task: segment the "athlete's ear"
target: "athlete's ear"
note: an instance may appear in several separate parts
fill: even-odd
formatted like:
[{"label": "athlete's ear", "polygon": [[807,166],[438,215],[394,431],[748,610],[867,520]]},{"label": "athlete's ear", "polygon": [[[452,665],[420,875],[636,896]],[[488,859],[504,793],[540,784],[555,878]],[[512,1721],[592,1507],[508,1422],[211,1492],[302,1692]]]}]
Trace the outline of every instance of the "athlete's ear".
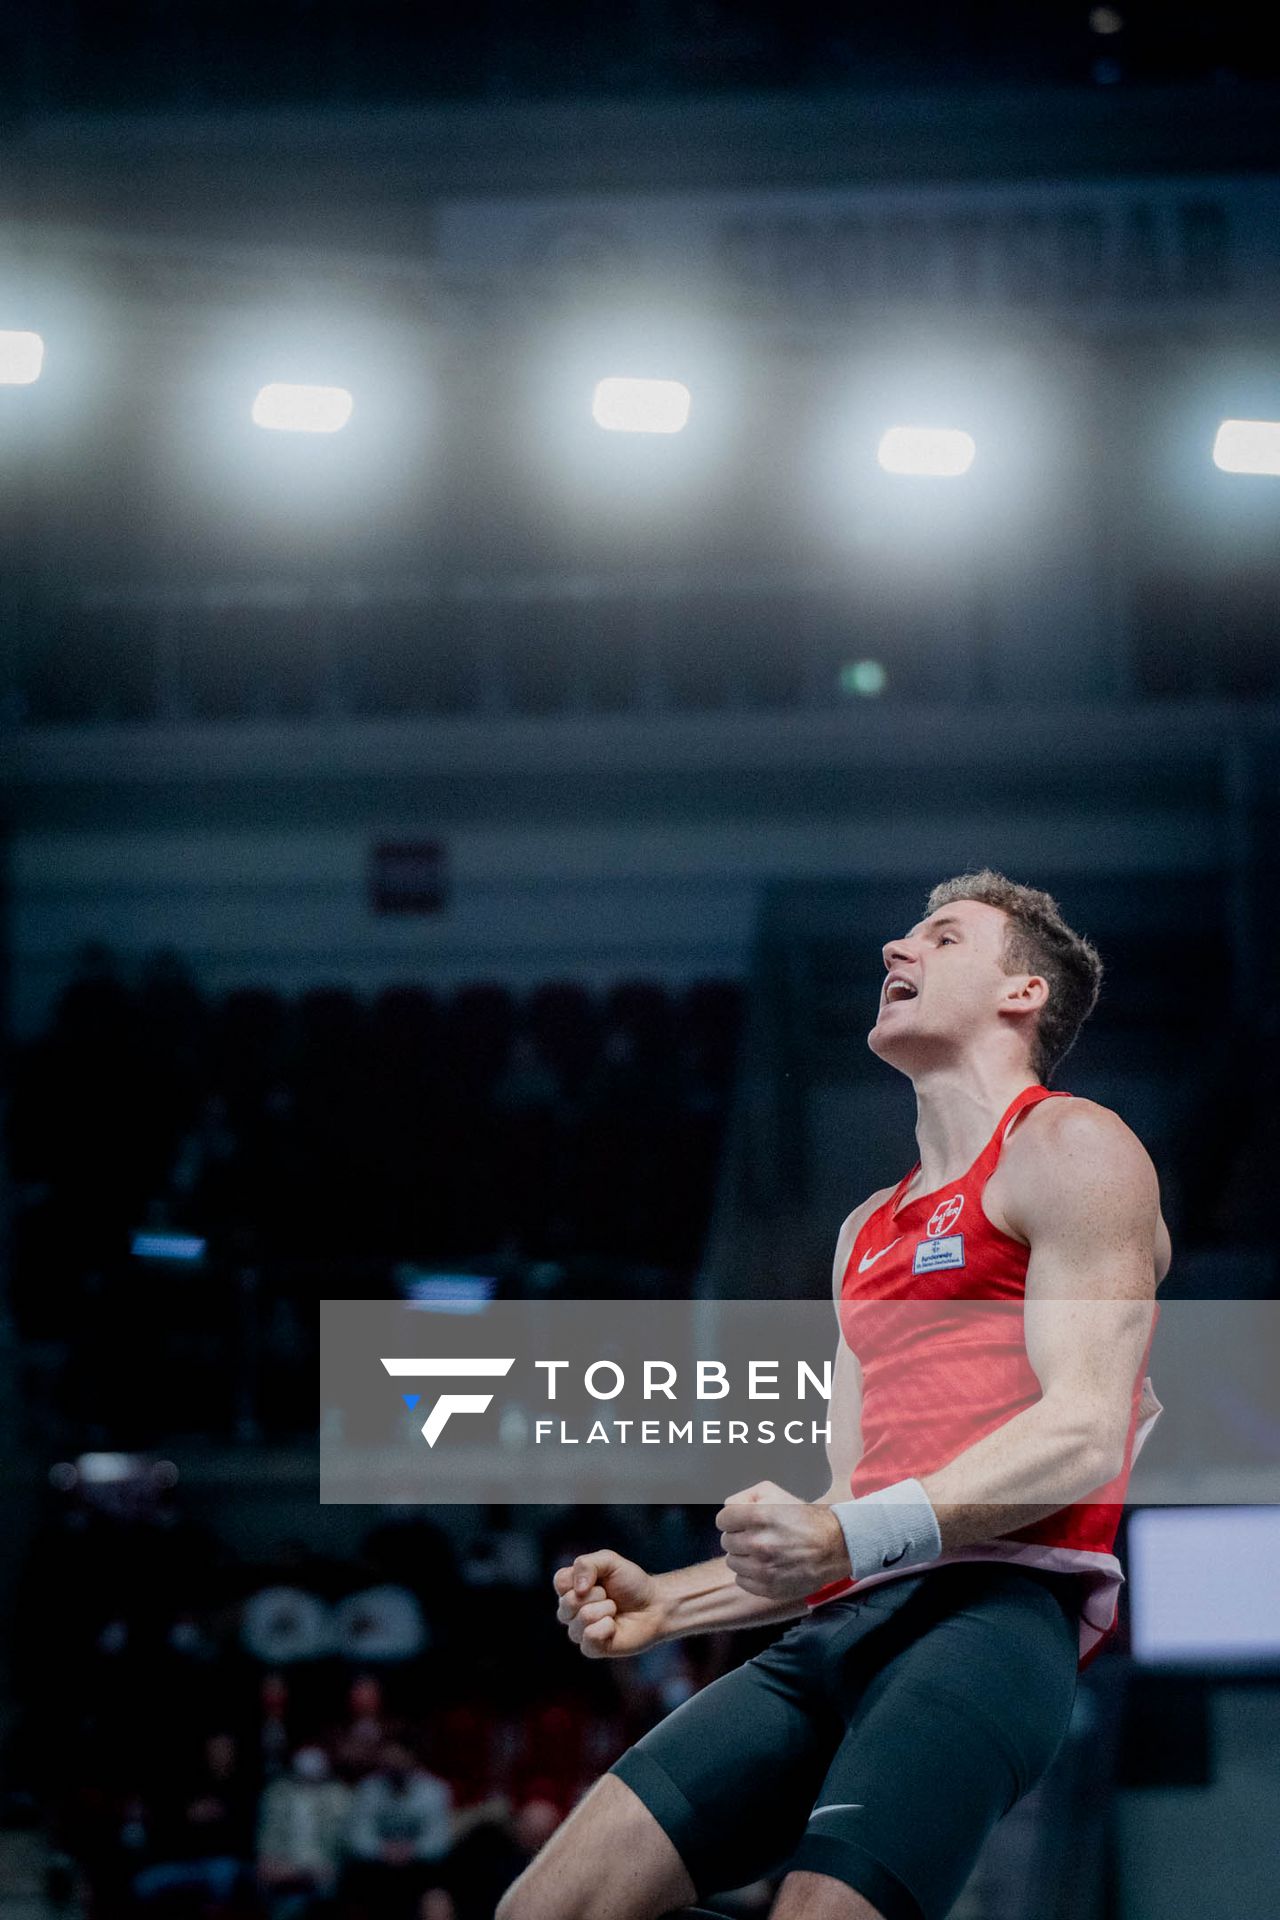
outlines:
[{"label": "athlete's ear", "polygon": [[1044,1007],[1049,997],[1049,982],[1041,975],[1011,975],[1006,978],[1001,997],[1001,1010],[1020,1015],[1037,1013]]}]

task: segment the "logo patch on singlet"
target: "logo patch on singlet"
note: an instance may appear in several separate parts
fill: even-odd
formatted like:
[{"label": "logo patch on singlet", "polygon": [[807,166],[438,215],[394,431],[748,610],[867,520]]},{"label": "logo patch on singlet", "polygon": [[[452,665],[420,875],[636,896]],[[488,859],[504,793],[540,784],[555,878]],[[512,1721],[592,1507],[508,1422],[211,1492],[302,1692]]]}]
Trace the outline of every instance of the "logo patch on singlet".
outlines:
[{"label": "logo patch on singlet", "polygon": [[953,1195],[941,1202],[934,1210],[926,1225],[926,1233],[932,1237],[939,1237],[947,1234],[959,1218],[964,1206],[964,1194]]},{"label": "logo patch on singlet", "polygon": [[918,1275],[946,1268],[964,1267],[965,1262],[963,1233],[924,1239],[917,1244],[913,1260],[912,1273]]}]

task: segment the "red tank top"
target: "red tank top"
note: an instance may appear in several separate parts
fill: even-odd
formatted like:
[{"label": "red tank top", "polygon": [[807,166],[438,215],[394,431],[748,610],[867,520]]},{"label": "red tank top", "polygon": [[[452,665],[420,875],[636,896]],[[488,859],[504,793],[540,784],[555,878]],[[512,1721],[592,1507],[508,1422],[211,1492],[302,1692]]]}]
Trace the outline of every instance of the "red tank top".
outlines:
[{"label": "red tank top", "polygon": [[[1041,1387],[1025,1351],[1022,1312],[1030,1248],[995,1227],[983,1210],[981,1198],[1014,1120],[1043,1099],[1071,1097],[1036,1084],[1021,1091],[1006,1110],[983,1151],[964,1175],[934,1192],[903,1200],[919,1162],[858,1230],[843,1276],[839,1312],[843,1336],[859,1361],[862,1375],[862,1453],[851,1478],[855,1498],[908,1478],[924,1479],[1041,1397]],[[969,1560],[1003,1560],[1081,1575],[1081,1655],[1090,1655],[1114,1626],[1121,1569],[1112,1551],[1132,1461],[1161,1409],[1145,1376],[1146,1358],[1135,1382],[1124,1464],[1116,1478],[1072,1505],[1013,1533],[945,1553],[930,1566]],[[850,1590],[854,1582],[844,1579],[809,1597],[814,1606]],[[891,1572],[869,1576],[859,1587],[900,1576]]]}]

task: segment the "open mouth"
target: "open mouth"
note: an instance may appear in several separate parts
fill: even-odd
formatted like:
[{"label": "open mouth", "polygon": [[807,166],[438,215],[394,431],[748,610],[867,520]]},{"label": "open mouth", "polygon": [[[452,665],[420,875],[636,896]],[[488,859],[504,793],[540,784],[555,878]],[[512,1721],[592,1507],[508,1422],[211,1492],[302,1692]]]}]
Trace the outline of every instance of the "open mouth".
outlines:
[{"label": "open mouth", "polygon": [[883,1000],[886,1005],[898,1004],[903,1001],[914,1000],[917,996],[917,988],[902,976],[890,976],[883,990]]}]

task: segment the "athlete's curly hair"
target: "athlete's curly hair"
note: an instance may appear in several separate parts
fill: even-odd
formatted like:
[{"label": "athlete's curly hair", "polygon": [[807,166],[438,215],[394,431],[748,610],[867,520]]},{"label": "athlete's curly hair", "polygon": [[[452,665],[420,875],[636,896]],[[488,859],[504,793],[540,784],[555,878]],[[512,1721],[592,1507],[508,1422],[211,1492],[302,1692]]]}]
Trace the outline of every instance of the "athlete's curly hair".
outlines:
[{"label": "athlete's curly hair", "polygon": [[1051,894],[1010,880],[999,872],[986,868],[954,877],[934,887],[927,898],[926,914],[959,900],[973,900],[1001,909],[1009,919],[1002,965],[1007,973],[1034,973],[1046,978],[1050,994],[1037,1020],[1030,1061],[1039,1081],[1046,1085],[1071,1048],[1097,1001],[1103,973],[1103,963],[1093,944],[1067,926]]}]

